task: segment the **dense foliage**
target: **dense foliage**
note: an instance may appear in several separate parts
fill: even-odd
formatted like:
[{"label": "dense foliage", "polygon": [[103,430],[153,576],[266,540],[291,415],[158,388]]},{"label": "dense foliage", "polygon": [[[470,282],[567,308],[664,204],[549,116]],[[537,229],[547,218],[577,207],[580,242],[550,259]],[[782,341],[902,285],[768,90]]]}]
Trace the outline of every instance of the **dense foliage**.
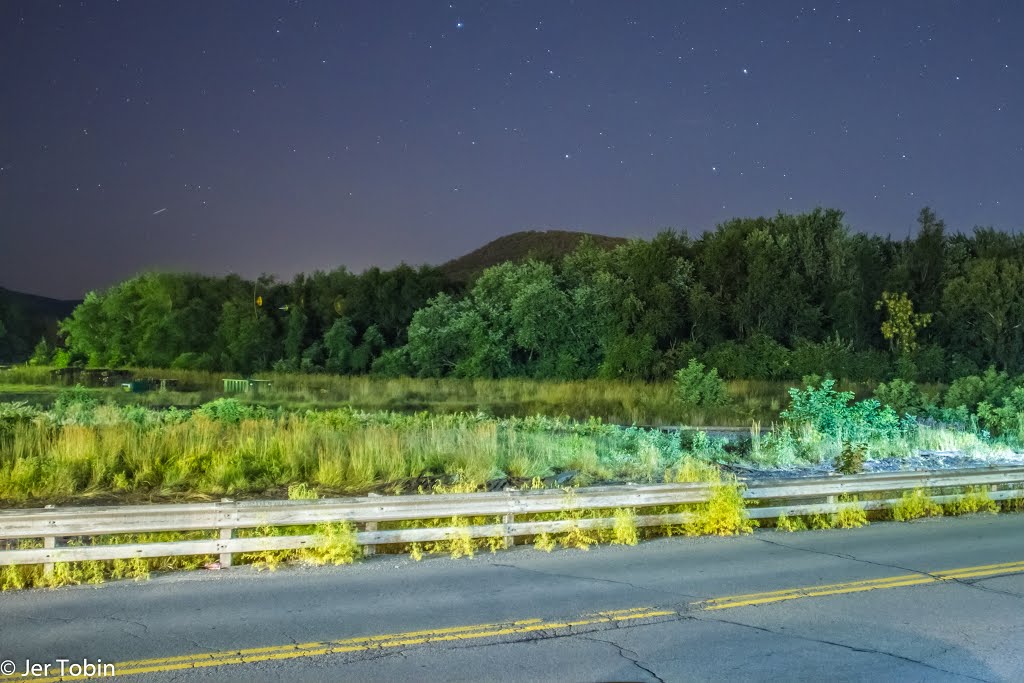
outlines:
[{"label": "dense foliage", "polygon": [[729,221],[695,239],[672,232],[606,249],[585,240],[566,257],[496,265],[466,286],[452,282],[438,269],[403,267],[354,275],[343,270],[298,277],[291,282],[146,273],[102,293],[91,293],[62,327],[68,352],[61,360],[92,365],[171,366],[247,373],[269,370],[421,376],[668,379],[694,359],[724,378],[792,380],[813,374],[856,380],[947,381],[991,367],[1016,373],[1024,367],[1024,237],[979,228],[971,235],[947,235],[942,221],[924,208],[916,237],[900,241],[849,231],[837,210]]}]

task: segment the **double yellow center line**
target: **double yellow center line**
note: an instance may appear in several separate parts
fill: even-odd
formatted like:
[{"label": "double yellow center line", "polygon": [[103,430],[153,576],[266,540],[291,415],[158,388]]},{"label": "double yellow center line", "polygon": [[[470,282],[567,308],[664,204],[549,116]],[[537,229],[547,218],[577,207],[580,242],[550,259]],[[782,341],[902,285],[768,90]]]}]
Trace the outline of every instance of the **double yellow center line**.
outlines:
[{"label": "double yellow center line", "polygon": [[813,586],[758,593],[721,597],[694,604],[700,609],[710,611],[773,603],[804,598],[837,595],[958,580],[1024,572],[1024,561],[999,564],[986,565],[927,573],[915,573],[876,579]]},{"label": "double yellow center line", "polygon": [[[334,640],[129,661],[114,664],[117,677],[123,676],[282,660],[375,650],[385,650],[433,643],[503,637],[574,628],[598,627],[603,624],[674,617],[684,613],[674,609],[660,609],[652,607],[638,607],[629,609],[599,612],[574,619],[546,621],[538,618],[510,622],[481,624]],[[692,603],[689,609],[697,611],[711,611],[766,604],[805,598],[845,594],[1024,572],[1024,561],[954,569],[938,572],[906,574],[883,578],[813,586],[723,597]],[[0,677],[0,682],[33,680],[38,683],[66,680],[81,680],[70,677],[28,678],[18,675]]]}]

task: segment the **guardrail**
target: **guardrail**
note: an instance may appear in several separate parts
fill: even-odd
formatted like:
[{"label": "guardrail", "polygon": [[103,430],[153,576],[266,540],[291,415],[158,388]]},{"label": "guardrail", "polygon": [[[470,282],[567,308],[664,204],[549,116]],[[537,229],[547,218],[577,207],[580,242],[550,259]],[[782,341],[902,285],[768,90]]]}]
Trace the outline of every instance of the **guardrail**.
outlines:
[{"label": "guardrail", "polygon": [[[564,490],[508,490],[503,492],[340,498],[303,501],[229,501],[206,503],[0,510],[0,565],[42,564],[50,572],[55,562],[219,554],[222,566],[230,566],[233,553],[296,549],[315,546],[320,540],[316,535],[289,535],[235,538],[236,529],[296,526],[349,521],[361,528],[355,536],[368,555],[377,545],[440,541],[467,535],[472,538],[504,537],[507,545],[513,545],[515,537],[567,531],[574,526],[588,529],[613,527],[614,517],[535,521],[515,521],[517,516],[578,510],[632,508],[642,512],[645,508],[697,504],[708,501],[712,489],[707,483],[603,486]],[[1024,467],[922,472],[880,473],[800,479],[745,481],[743,495],[751,519],[833,513],[850,506],[872,511],[889,508],[907,491],[926,489],[937,503],[954,501],[964,487],[986,487],[992,500],[1005,500],[1024,496]],[[62,546],[67,539],[150,532],[200,530],[219,531],[219,538],[168,542]],[[466,526],[393,529],[377,529],[380,522],[454,518],[487,517],[501,518],[501,523]],[[694,517],[689,511],[664,514],[637,514],[636,526],[656,526],[685,523]],[[43,548],[5,550],[23,539],[43,539]],[[881,497],[855,502],[837,501],[837,495],[879,495]]]}]

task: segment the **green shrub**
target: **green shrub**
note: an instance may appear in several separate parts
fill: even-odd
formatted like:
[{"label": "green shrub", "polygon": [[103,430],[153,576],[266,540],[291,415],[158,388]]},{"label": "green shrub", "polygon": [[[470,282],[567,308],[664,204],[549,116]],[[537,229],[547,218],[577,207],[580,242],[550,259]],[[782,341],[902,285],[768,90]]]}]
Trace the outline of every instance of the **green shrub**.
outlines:
[{"label": "green shrub", "polygon": [[718,375],[718,371],[714,367],[705,372],[705,365],[692,358],[686,368],[681,369],[675,374],[676,396],[679,403],[688,408],[725,405],[729,401],[724,382]]},{"label": "green shrub", "polygon": [[266,409],[259,406],[251,406],[241,403],[237,398],[219,398],[202,405],[195,412],[214,421],[229,424],[236,424],[244,420],[266,415]]},{"label": "green shrub", "polygon": [[835,380],[829,378],[821,381],[819,388],[809,384],[804,390],[790,388],[791,405],[779,415],[791,423],[808,424],[816,431],[828,437],[836,438],[845,443],[867,443],[873,439],[892,440],[901,434],[900,419],[893,409],[887,406],[883,407],[877,399],[867,399],[852,403],[854,396],[852,392],[837,392],[834,388]]},{"label": "green shrub", "polygon": [[954,409],[964,405],[970,411],[975,411],[980,403],[985,402],[991,405],[1001,405],[1004,399],[1008,397],[1014,388],[1014,384],[1005,372],[997,372],[993,367],[989,367],[983,374],[966,376],[955,379],[943,396],[942,400],[943,406]]},{"label": "green shrub", "polygon": [[80,385],[59,392],[53,406],[52,413],[56,422],[62,424],[93,425],[95,414],[98,404],[97,400],[88,389]]},{"label": "green shrub", "polygon": [[837,471],[843,474],[857,474],[862,472],[866,456],[866,448],[860,444],[845,444],[841,453],[836,459],[834,466]]},{"label": "green shrub", "polygon": [[902,380],[897,378],[888,383],[880,383],[874,393],[874,397],[884,406],[888,406],[901,415],[922,415],[928,403],[927,399],[914,382]]},{"label": "green shrub", "polygon": [[1002,400],[1001,405],[994,406],[987,401],[983,401],[978,405],[977,414],[980,424],[987,430],[993,433],[1010,437],[1019,445],[1024,444],[1024,386],[1018,386],[1007,396]]}]

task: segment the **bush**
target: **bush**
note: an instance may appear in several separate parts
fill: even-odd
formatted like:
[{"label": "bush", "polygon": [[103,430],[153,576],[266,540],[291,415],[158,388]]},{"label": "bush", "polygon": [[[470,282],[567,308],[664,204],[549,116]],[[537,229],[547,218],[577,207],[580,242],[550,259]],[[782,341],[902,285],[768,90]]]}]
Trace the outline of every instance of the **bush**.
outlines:
[{"label": "bush", "polygon": [[862,445],[847,444],[837,458],[835,464],[835,469],[842,474],[856,474],[862,472],[866,456],[866,450]]},{"label": "bush", "polygon": [[975,411],[980,403],[985,402],[991,405],[1000,405],[1010,394],[1014,388],[1014,384],[1005,372],[997,372],[993,367],[989,367],[982,375],[971,375],[958,378],[950,386],[943,397],[942,403],[945,407],[954,409],[964,405],[969,411]]},{"label": "bush", "polygon": [[371,368],[371,374],[379,376],[388,377],[411,376],[415,374],[415,369],[410,359],[406,347],[387,350],[373,361]]},{"label": "bush", "polygon": [[1018,445],[1024,444],[1024,386],[1016,388],[1002,401],[1002,405],[994,406],[983,400],[978,406],[977,413],[978,418],[983,427],[990,432],[1015,439]]},{"label": "bush", "polygon": [[724,381],[718,376],[718,372],[715,368],[705,371],[705,366],[695,359],[691,359],[686,368],[679,370],[675,376],[677,400],[685,407],[721,406],[729,402]]},{"label": "bush", "polygon": [[877,399],[867,399],[853,403],[853,392],[838,392],[834,390],[835,380],[830,378],[822,381],[819,387],[807,386],[805,390],[790,388],[791,405],[779,415],[788,422],[809,424],[816,431],[823,435],[839,439],[842,443],[865,443],[874,439],[893,439],[899,435],[901,427],[899,417],[891,407],[882,407]]},{"label": "bush", "polygon": [[737,342],[730,340],[713,346],[701,355],[700,359],[704,364],[715,368],[725,378],[729,379],[750,378],[751,368],[750,358],[746,348]]},{"label": "bush", "polygon": [[196,409],[196,413],[215,421],[230,424],[236,424],[244,420],[263,416],[267,413],[266,409],[260,406],[248,406],[233,398],[219,398],[204,404]]},{"label": "bush", "polygon": [[209,353],[185,352],[176,357],[172,362],[171,367],[177,369],[207,371],[213,371],[215,364],[213,358]]},{"label": "bush", "polygon": [[70,424],[89,425],[93,423],[94,415],[98,402],[86,388],[80,385],[60,391],[55,401],[52,411],[55,421],[60,424]]},{"label": "bush", "polygon": [[900,379],[895,379],[887,384],[883,383],[878,386],[874,393],[875,398],[884,406],[890,407],[900,415],[923,415],[928,403],[927,399],[914,382]]}]

